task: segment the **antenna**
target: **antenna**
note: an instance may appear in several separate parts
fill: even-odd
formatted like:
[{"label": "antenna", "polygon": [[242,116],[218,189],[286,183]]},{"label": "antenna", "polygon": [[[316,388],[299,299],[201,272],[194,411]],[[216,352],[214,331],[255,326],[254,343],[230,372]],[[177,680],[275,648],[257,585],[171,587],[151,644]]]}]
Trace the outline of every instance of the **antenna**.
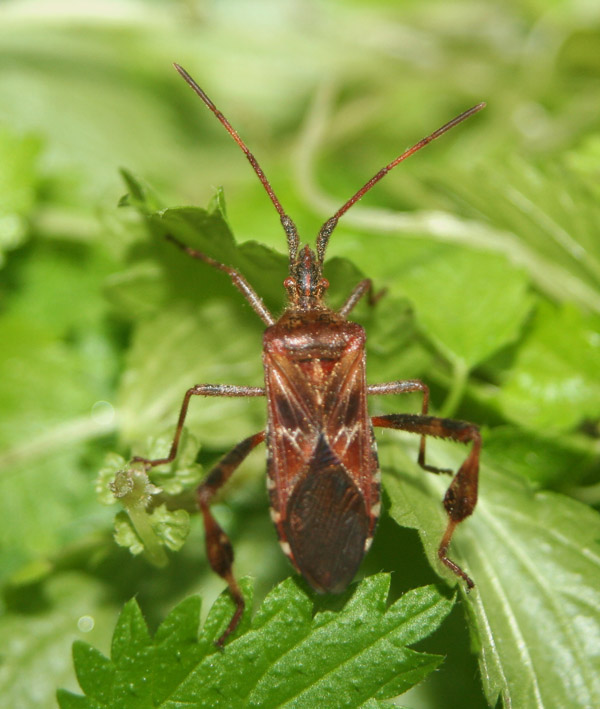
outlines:
[{"label": "antenna", "polygon": [[296,227],[291,218],[287,215],[258,162],[235,130],[226,118],[185,69],[175,62],[174,67],[187,83],[214,114],[245,154],[255,172],[280,216],[281,222],[287,237],[289,252],[290,264],[294,261],[298,250],[299,240]]},{"label": "antenna", "polygon": [[326,249],[331,235],[338,222],[339,218],[359,200],[378,182],[390,171],[399,164],[428,144],[485,107],[486,103],[482,102],[462,113],[430,135],[422,139],[404,152],[377,173],[341,207],[321,228],[318,235],[316,245],[319,262],[323,263]]}]

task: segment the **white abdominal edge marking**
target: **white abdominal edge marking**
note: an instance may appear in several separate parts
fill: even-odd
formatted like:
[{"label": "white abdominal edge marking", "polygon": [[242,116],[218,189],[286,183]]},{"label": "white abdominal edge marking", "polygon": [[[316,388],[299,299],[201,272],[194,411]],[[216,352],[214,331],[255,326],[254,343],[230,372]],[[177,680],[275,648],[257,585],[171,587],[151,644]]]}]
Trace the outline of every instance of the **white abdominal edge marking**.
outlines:
[{"label": "white abdominal edge marking", "polygon": [[270,511],[270,515],[272,520],[275,524],[279,523],[281,519],[281,515],[279,511],[276,510],[271,507],[269,511]]}]

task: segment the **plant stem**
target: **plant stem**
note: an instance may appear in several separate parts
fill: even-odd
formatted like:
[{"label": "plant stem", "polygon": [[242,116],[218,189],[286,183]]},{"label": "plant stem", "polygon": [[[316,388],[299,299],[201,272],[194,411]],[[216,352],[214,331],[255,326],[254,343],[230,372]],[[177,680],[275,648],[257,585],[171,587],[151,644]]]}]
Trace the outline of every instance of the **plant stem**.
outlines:
[{"label": "plant stem", "polygon": [[465,362],[461,359],[453,359],[451,362],[453,369],[453,375],[449,392],[441,408],[440,415],[446,418],[452,418],[454,415],[464,395],[468,378],[469,369]]},{"label": "plant stem", "polygon": [[160,568],[165,567],[168,562],[166,554],[156,534],[152,528],[148,513],[142,503],[129,506],[127,506],[126,510],[134,527],[144,546],[144,553],[152,564]]}]

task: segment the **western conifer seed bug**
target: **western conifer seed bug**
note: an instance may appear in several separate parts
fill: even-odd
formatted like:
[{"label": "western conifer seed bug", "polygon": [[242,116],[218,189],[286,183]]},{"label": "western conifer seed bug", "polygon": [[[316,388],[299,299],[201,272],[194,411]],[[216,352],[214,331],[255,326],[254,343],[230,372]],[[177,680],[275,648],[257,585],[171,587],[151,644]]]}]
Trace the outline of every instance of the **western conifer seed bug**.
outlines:
[{"label": "western conifer seed bug", "polygon": [[[372,177],[321,227],[316,240],[316,251],[301,245],[295,224],[285,212],[259,164],[232,126],[185,70],[176,64],[177,71],[210,109],[245,154],[280,216],[289,249],[289,274],[283,283],[289,301],[282,315],[276,320],[241,273],[168,235],[167,239],[188,255],[226,273],[265,324],[263,343],[264,388],[219,384],[199,384],[186,391],[169,454],[163,459],[132,458],[147,469],[175,460],[189,403],[192,396],[267,397],[267,428],[240,442],[211,470],[196,492],[205,527],[207,554],[211,566],[227,583],[237,609],[217,643],[221,646],[238,625],[244,608],[244,599],[232,571],[233,551],[229,540],[209,509],[214,496],[256,445],[267,441],[267,482],[271,514],[282,549],[296,569],[317,592],[339,593],[347,588],[371,544],[380,512],[380,475],[373,426],[412,432],[421,435],[418,462],[425,471],[453,474],[425,463],[426,435],[472,444],[469,454],[453,478],[442,502],[449,518],[438,549],[438,559],[472,589],[474,581],[446,554],[456,526],[473,512],[477,500],[478,470],[481,441],[478,429],[474,424],[428,415],[429,389],[421,380],[402,380],[367,386],[365,372],[365,330],[346,318],[363,295],[375,302],[370,278],[359,282],[336,312],[327,306],[324,299],[329,284],[322,274],[327,244],[339,218],[395,166],[484,107],[485,103],[477,104],[408,149]],[[421,415],[398,414],[369,417],[366,396],[418,392],[423,395]]]}]

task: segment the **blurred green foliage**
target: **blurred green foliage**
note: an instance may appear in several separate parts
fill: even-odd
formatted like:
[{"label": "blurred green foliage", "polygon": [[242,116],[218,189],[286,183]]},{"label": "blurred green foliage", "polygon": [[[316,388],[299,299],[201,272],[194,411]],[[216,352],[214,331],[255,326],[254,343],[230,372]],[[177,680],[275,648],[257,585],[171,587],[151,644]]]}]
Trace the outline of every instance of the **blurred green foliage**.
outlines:
[{"label": "blurred green foliage", "polygon": [[[592,2],[398,2],[134,1],[79,3],[13,0],[0,5],[0,573],[4,646],[0,692],[7,706],[52,707],[57,686],[78,691],[69,650],[74,639],[84,639],[106,652],[119,610],[135,594],[152,629],[188,593],[201,592],[207,609],[223,586],[206,567],[199,519],[192,514],[190,538],[162,570],[114,544],[114,511],[98,503],[94,483],[108,452],[143,453],[172,428],[184,390],[195,383],[261,384],[261,323],[225,277],[183,256],[157,236],[166,225],[210,244],[245,274],[275,313],[283,307],[284,249],[279,219],[243,155],[170,66],[176,60],[193,74],[250,145],[304,239],[311,240],[321,224],[377,170],[405,148],[475,102],[486,100],[489,108],[393,172],[343,218],[329,247],[332,304],[337,305],[362,274],[388,293],[372,311],[361,304],[355,315],[368,329],[369,382],[421,377],[432,387],[434,411],[477,422],[485,431],[481,500],[475,514],[456,535],[454,554],[477,580],[477,590],[464,603],[469,632],[457,607],[438,633],[418,647],[448,655],[440,670],[401,700],[412,707],[484,707],[499,695],[514,707],[599,705],[599,590],[600,247],[599,164],[600,9]],[[379,436],[388,509],[363,572],[393,571],[392,595],[439,578],[425,560],[415,527],[431,560],[443,525],[443,481],[415,468],[414,442],[386,432]],[[255,576],[258,598],[290,573],[265,510],[264,455],[257,451],[237,474],[216,512],[235,543],[237,574]],[[218,399],[194,402],[189,421],[205,468],[239,440],[264,426],[264,401]],[[374,400],[373,411],[417,410],[419,402],[411,397]],[[462,448],[432,445],[433,462],[460,465]],[[170,490],[179,510],[193,511],[190,468],[187,485]],[[218,187],[225,186],[227,223],[205,217],[224,203]],[[170,207],[146,222],[135,208],[116,206],[127,191],[125,203],[149,211]],[[138,177],[143,188],[119,175],[121,167]],[[174,209],[175,205],[207,205],[209,210]]]}]

